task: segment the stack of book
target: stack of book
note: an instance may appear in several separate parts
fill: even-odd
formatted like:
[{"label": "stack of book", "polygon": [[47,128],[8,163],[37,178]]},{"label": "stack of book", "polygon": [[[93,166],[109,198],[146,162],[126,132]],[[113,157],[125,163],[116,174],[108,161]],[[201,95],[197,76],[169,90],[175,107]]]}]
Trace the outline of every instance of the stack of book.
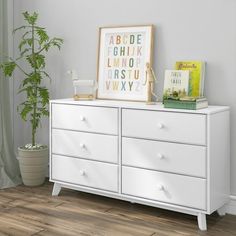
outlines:
[{"label": "stack of book", "polygon": [[208,107],[208,102],[204,95],[205,66],[205,63],[200,61],[177,61],[175,64],[175,70],[166,70],[165,73],[164,89],[163,98],[164,108],[186,109],[192,109],[194,110]]},{"label": "stack of book", "polygon": [[164,102],[164,107],[167,108],[184,109],[195,110],[204,108],[208,107],[208,102],[206,98],[202,97],[203,98],[189,99],[190,100],[184,99],[183,100],[181,99],[177,100],[173,99],[165,99]]}]

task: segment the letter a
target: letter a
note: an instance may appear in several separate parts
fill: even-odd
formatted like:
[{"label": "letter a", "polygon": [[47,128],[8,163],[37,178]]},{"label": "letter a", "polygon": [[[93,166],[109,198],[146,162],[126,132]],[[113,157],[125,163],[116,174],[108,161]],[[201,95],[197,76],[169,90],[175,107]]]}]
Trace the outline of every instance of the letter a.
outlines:
[{"label": "letter a", "polygon": [[114,44],[114,38],[115,37],[111,36],[109,42],[109,44]]}]

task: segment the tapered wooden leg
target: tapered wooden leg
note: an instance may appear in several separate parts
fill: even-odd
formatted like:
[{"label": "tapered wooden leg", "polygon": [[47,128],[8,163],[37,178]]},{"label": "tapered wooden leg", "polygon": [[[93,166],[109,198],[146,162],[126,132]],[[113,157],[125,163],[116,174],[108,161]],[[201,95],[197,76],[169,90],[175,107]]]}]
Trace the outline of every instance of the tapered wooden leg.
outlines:
[{"label": "tapered wooden leg", "polygon": [[61,185],[57,183],[54,183],[52,194],[52,196],[58,196],[59,192],[60,194],[61,189]]},{"label": "tapered wooden leg", "polygon": [[199,212],[197,217],[198,221],[198,226],[200,230],[205,231],[207,230],[206,218],[206,214],[200,213]]},{"label": "tapered wooden leg", "polygon": [[219,215],[220,216],[225,216],[226,212],[226,206],[224,206],[222,207],[217,210],[217,212]]}]

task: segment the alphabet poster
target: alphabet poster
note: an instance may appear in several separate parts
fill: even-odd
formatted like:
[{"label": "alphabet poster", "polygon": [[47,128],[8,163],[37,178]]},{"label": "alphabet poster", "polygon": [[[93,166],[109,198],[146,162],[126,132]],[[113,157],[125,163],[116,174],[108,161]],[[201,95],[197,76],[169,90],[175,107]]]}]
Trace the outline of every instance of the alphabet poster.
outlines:
[{"label": "alphabet poster", "polygon": [[98,66],[98,90],[97,97],[101,99],[133,100],[134,101],[147,101],[147,83],[145,83],[146,79],[146,63],[151,63],[152,49],[152,26],[135,26],[133,27],[101,28],[100,29],[99,61]]}]

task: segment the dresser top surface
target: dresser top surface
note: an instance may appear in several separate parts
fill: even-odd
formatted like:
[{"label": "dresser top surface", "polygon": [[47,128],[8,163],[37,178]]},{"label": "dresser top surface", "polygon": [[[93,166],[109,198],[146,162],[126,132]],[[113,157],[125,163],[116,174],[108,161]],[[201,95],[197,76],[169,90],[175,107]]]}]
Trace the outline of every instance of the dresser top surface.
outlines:
[{"label": "dresser top surface", "polygon": [[133,102],[127,101],[107,100],[102,100],[98,99],[90,101],[76,101],[72,99],[74,98],[69,98],[65,99],[62,99],[50,100],[50,103],[57,104],[79,105],[87,106],[108,107],[123,108],[136,109],[147,110],[162,111],[175,112],[186,113],[207,114],[212,114],[225,111],[231,109],[227,106],[213,106],[211,105],[207,108],[195,110],[177,109],[164,108],[163,104],[159,102],[153,105],[148,105],[144,103],[146,102]]}]

